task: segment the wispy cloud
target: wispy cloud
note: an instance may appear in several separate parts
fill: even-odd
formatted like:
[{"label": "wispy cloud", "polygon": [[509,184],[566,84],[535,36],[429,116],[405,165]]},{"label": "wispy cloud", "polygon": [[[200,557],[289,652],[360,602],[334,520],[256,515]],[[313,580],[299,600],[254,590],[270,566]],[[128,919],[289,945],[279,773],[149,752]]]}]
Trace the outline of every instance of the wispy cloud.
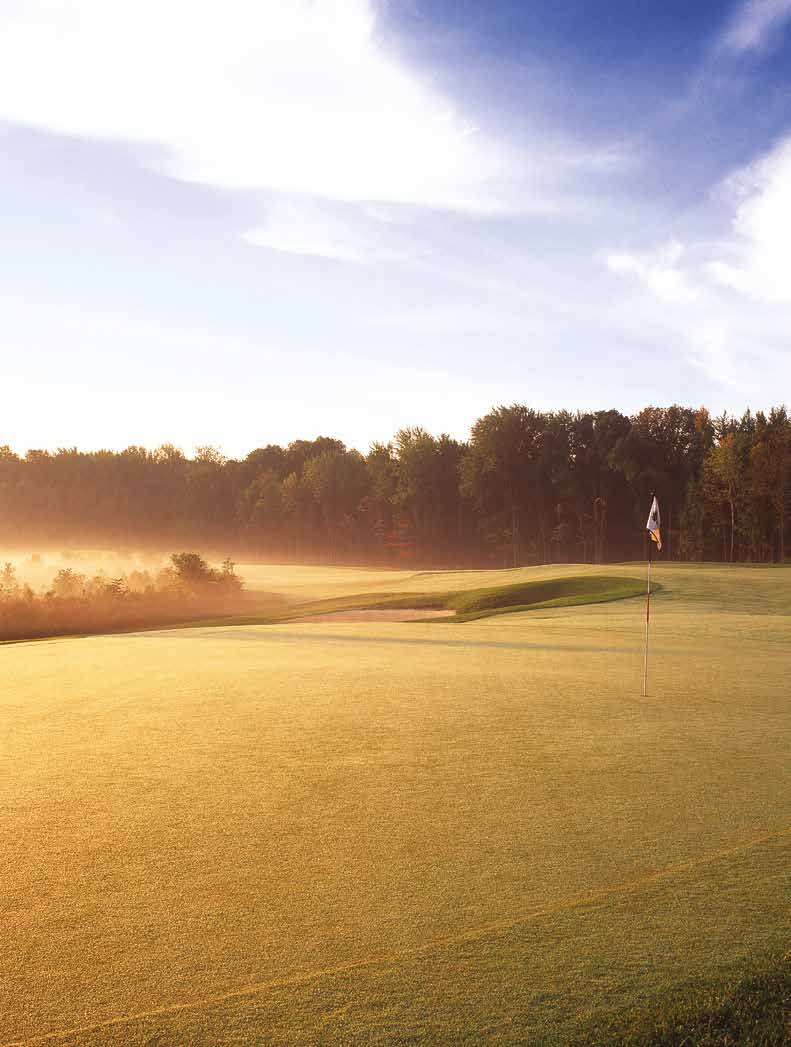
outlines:
[{"label": "wispy cloud", "polygon": [[730,208],[730,225],[717,240],[682,244],[674,240],[658,248],[608,254],[603,260],[611,273],[636,280],[649,298],[622,303],[634,318],[642,315],[645,327],[674,342],[708,376],[740,398],[751,396],[760,403],[768,387],[781,388],[791,380],[791,358],[787,350],[791,340],[791,286],[787,277],[791,267],[791,136],[778,142],[768,153],[727,177],[714,194]]},{"label": "wispy cloud", "polygon": [[736,203],[732,226],[732,235],[720,253],[724,256],[712,260],[709,268],[717,281],[746,295],[755,301],[791,305],[791,166],[791,135],[781,141],[767,154],[728,178],[721,190]]},{"label": "wispy cloud", "polygon": [[0,118],[67,134],[161,145],[158,161],[173,176],[217,186],[259,189],[335,199],[397,201],[484,213],[498,208],[491,186],[514,176],[515,158],[506,147],[476,132],[451,102],[384,53],[375,34],[376,18],[372,0],[229,0],[223,7],[180,0],[141,0],[133,5],[109,4],[104,0],[29,1],[0,7]]},{"label": "wispy cloud", "polygon": [[310,255],[344,262],[363,263],[368,259],[368,248],[365,242],[348,224],[333,218],[326,207],[304,202],[291,202],[279,202],[271,208],[265,222],[245,233],[244,239],[251,244],[293,254]]},{"label": "wispy cloud", "polygon": [[738,53],[760,50],[768,44],[774,35],[791,17],[791,0],[745,0],[737,10],[726,27],[720,41],[721,48]]},{"label": "wispy cloud", "polygon": [[696,292],[678,265],[685,251],[683,245],[677,241],[671,241],[657,249],[645,252],[611,253],[606,256],[605,261],[610,272],[618,274],[627,274],[638,278],[657,298],[671,305],[688,305],[696,299]]},{"label": "wispy cloud", "polygon": [[[605,176],[633,162],[632,149],[619,145],[548,141],[538,135],[520,150],[475,124],[428,81],[384,49],[377,28],[377,0],[228,0],[222,7],[183,0],[143,0],[126,5],[97,0],[28,0],[23,4],[0,5],[0,119],[64,134],[153,146],[139,151],[140,161],[180,179],[224,188],[258,190],[315,200],[414,205],[480,215],[508,212],[556,212],[564,199],[574,199],[587,176]],[[250,240],[261,242],[272,238],[255,229]]]}]

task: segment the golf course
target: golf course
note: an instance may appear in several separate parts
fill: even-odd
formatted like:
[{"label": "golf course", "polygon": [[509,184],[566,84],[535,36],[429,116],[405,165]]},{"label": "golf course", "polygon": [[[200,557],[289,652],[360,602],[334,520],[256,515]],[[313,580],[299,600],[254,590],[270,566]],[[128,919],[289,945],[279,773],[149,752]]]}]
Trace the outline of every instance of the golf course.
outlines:
[{"label": "golf course", "polygon": [[645,565],[568,565],[493,571],[428,572],[337,567],[238,565],[246,590],[278,612],[133,633],[64,637],[2,645],[0,1044],[99,1044],[609,1043],[649,1014],[667,1013],[791,949],[791,683],[791,568],[655,563],[647,698],[642,696]]}]

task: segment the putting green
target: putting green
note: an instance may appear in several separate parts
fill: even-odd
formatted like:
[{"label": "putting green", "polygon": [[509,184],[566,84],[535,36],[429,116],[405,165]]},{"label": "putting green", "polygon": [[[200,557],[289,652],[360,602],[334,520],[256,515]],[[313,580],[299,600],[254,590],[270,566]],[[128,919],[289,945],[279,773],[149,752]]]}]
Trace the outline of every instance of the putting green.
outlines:
[{"label": "putting green", "polygon": [[[789,795],[788,673],[791,667],[791,573],[785,569],[658,566],[648,700],[641,699],[643,607],[639,600],[532,611],[459,624],[345,623],[203,628],[20,644],[2,648],[3,774],[0,778],[3,933],[0,937],[0,1043],[275,1043],[435,1041],[566,1042],[587,1019],[727,973],[788,938]],[[356,592],[462,590],[586,573],[578,566],[516,572],[360,573]],[[300,601],[354,593],[352,569],[295,569],[276,586],[271,568],[243,569],[252,585]],[[624,564],[605,573],[634,578],[640,567]]]}]

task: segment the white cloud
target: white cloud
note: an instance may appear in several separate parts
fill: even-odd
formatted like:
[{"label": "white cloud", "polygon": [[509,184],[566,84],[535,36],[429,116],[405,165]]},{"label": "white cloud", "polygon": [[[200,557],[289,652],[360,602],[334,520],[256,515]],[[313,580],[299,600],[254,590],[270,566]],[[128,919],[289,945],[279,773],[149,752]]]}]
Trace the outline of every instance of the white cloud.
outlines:
[{"label": "white cloud", "polygon": [[368,250],[364,241],[349,225],[335,219],[327,213],[327,209],[310,203],[289,201],[280,203],[272,207],[264,223],[246,233],[244,237],[249,243],[288,253],[318,256],[339,261],[361,263],[367,260]]},{"label": "white cloud", "polygon": [[296,255],[309,255],[349,263],[364,264],[372,261],[398,263],[409,261],[414,264],[426,255],[427,249],[414,241],[414,225],[405,213],[397,219],[389,214],[394,208],[388,207],[382,214],[380,205],[354,205],[313,198],[276,195],[262,209],[262,219],[256,226],[245,233],[243,238],[250,244]]},{"label": "white cloud", "polygon": [[633,275],[652,293],[662,301],[675,306],[687,306],[695,303],[698,296],[679,266],[684,250],[683,245],[676,241],[671,241],[656,250],[637,253],[610,253],[605,258],[605,262],[611,273]]},{"label": "white cloud", "polygon": [[658,249],[608,254],[604,260],[609,272],[634,279],[649,293],[640,299],[620,300],[618,308],[627,314],[635,332],[643,329],[656,342],[681,351],[684,356],[731,397],[730,406],[751,402],[767,407],[767,395],[781,399],[791,380],[791,285],[787,276],[791,270],[791,137],[782,141],[765,156],[730,176],[719,188],[717,196],[731,206],[730,224],[718,241],[682,244],[674,240]]},{"label": "white cloud", "polygon": [[133,5],[94,0],[28,0],[23,4],[0,4],[0,118],[66,134],[162,146],[148,155],[175,177],[224,187],[261,189],[348,201],[394,201],[480,212],[497,211],[501,206],[495,186],[514,175],[515,159],[508,149],[475,132],[450,102],[384,53],[376,39],[373,0],[229,0],[221,5],[179,0],[138,0]]},{"label": "white cloud", "polygon": [[727,27],[720,41],[722,48],[739,53],[762,49],[791,16],[791,0],[746,0],[737,11]]},{"label": "white cloud", "polygon": [[724,247],[725,258],[714,258],[709,265],[715,280],[759,302],[791,305],[791,153],[791,135],[777,144],[768,154],[729,178],[723,188],[726,195],[734,200],[736,206],[731,237]]},{"label": "white cloud", "polygon": [[[0,119],[62,134],[140,144],[139,160],[176,178],[226,188],[256,190],[306,199],[318,226],[309,236],[292,229],[280,242],[292,241],[301,252],[314,239],[326,255],[326,216],[318,215],[317,200],[388,206],[407,204],[479,214],[554,212],[579,206],[579,185],[589,194],[588,176],[601,177],[634,162],[632,147],[550,141],[536,134],[528,150],[518,151],[470,122],[449,98],[386,52],[377,33],[377,0],[228,0],[221,5],[181,0],[136,0],[135,4],[98,0],[0,0]],[[267,219],[248,237],[254,242],[268,242]],[[330,255],[338,258],[337,236],[331,236]],[[342,258],[357,249],[341,246]]]}]

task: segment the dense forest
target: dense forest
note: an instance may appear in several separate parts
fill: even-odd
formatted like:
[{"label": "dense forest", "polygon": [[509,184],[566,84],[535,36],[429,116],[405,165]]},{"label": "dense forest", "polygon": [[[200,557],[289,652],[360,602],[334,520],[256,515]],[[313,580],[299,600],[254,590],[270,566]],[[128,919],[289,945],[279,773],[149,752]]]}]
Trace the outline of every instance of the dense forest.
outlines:
[{"label": "dense forest", "polygon": [[228,459],[212,447],[201,447],[189,458],[171,444],[152,450],[134,446],[123,451],[31,450],[22,457],[0,446],[0,544],[14,549],[83,545],[163,548],[186,545],[279,561],[379,562],[445,566],[512,565],[548,562],[604,562],[645,556],[645,522],[652,492],[659,497],[665,540],[663,555],[673,559],[769,562],[785,559],[788,536],[787,508],[791,486],[791,423],[784,408],[713,419],[705,409],[648,407],[629,418],[614,409],[589,413],[541,412],[518,404],[496,408],[474,423],[467,443],[417,427],[400,430],[390,443],[374,443],[366,456],[329,437],[258,448],[242,460]]}]

